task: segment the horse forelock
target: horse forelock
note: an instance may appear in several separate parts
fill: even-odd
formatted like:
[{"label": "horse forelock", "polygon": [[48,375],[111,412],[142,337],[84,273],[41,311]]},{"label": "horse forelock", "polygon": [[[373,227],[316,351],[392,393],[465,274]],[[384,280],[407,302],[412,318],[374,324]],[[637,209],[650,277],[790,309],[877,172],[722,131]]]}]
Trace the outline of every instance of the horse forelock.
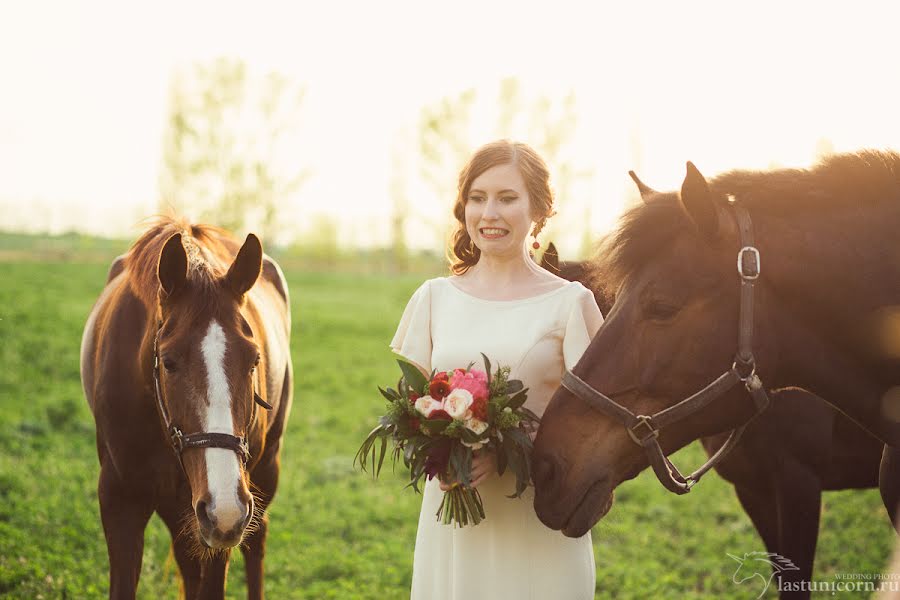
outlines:
[{"label": "horse forelock", "polygon": [[668,247],[679,233],[687,229],[690,224],[685,214],[678,204],[677,194],[660,194],[652,204],[640,204],[626,211],[620,218],[617,228],[605,236],[598,245],[595,255],[585,266],[586,279],[594,286],[601,288],[607,296],[612,297],[626,276],[644,265],[652,256]]},{"label": "horse forelock", "polygon": [[196,296],[206,300],[207,308],[213,308],[218,294],[217,282],[225,274],[239,246],[229,238],[225,230],[207,225],[189,224],[186,220],[167,217],[157,217],[152,220],[149,228],[132,246],[125,259],[132,290],[149,306],[155,306],[158,298],[159,286],[157,268],[160,255],[167,240],[176,233],[182,233],[182,243],[188,259],[187,279],[191,287],[198,292]]},{"label": "horse forelock", "polygon": [[[733,170],[711,179],[709,185],[714,197],[724,204],[729,195],[745,205],[753,216],[762,212],[775,213],[791,212],[792,218],[802,219],[805,211],[852,205],[873,205],[900,201],[900,155],[896,151],[870,151],[829,156],[810,169],[780,169],[768,171]],[[587,266],[587,277],[591,283],[602,288],[607,295],[614,293],[627,275],[637,270],[659,252],[668,247],[679,233],[693,230],[693,226],[681,206],[677,192],[657,194],[650,203],[641,203],[626,211],[620,218],[616,228],[601,240],[596,253]]]}]

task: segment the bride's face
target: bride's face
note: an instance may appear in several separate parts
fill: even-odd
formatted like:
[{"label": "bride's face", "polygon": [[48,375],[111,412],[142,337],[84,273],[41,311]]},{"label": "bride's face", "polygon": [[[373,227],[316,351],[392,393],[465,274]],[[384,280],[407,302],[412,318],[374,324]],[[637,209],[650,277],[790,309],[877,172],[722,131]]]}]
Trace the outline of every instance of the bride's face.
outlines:
[{"label": "bride's face", "polygon": [[484,256],[508,256],[521,253],[525,241],[533,226],[529,197],[524,179],[516,166],[512,164],[491,167],[473,181],[466,199],[465,210],[466,227],[470,237]]}]

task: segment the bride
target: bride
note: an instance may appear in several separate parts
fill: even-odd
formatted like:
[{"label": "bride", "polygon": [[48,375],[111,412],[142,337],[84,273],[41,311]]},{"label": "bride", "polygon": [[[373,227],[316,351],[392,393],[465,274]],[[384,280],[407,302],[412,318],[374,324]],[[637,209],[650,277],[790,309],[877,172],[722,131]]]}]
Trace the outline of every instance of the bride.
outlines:
[{"label": "bride", "polygon": [[[573,367],[604,320],[591,292],[579,283],[562,280],[533,263],[526,244],[529,234],[535,239],[554,210],[547,166],[538,154],[526,144],[503,141],[492,142],[477,150],[460,174],[454,213],[456,220],[450,276],[428,280],[420,286],[409,301],[391,344],[392,350],[429,373],[432,369],[447,370],[471,363],[480,364],[482,351],[495,366],[511,366],[510,378],[521,379],[529,391],[526,406],[540,416],[558,386],[564,369]],[[532,490],[512,500],[516,479],[510,472],[498,477],[494,455],[477,452],[473,460],[472,481],[480,492],[487,517],[480,525],[461,528],[437,522],[435,514],[449,483],[432,479],[425,485],[414,554],[411,597],[415,600],[587,599],[594,597],[595,567],[590,533],[574,540],[544,526],[534,512]]]}]

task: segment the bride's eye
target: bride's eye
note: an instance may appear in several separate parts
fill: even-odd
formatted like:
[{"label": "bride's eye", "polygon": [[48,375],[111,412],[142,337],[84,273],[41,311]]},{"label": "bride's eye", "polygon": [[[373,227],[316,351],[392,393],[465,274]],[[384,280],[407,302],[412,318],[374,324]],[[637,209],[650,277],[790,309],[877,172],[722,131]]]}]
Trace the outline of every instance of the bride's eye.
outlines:
[{"label": "bride's eye", "polygon": [[518,196],[505,196],[507,197],[502,197],[501,200],[504,203],[511,203],[518,199]]},{"label": "bride's eye", "polygon": [[484,198],[481,196],[476,196],[470,196],[469,199],[470,202],[474,202],[478,203],[482,202]]}]

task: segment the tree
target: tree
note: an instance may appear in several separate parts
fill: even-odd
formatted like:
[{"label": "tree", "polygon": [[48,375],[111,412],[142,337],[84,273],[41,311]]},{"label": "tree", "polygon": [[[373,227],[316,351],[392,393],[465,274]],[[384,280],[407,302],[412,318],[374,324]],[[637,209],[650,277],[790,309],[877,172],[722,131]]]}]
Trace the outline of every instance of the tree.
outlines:
[{"label": "tree", "polygon": [[389,193],[392,205],[392,211],[390,225],[391,247],[391,259],[392,267],[395,272],[404,272],[408,267],[408,247],[406,235],[406,228],[410,207],[407,193],[406,160],[407,153],[402,143],[406,136],[400,133],[394,141],[391,152],[391,172],[389,184]]},{"label": "tree", "polygon": [[275,72],[260,79],[250,76],[244,63],[240,60],[218,59],[209,63],[196,64],[175,74],[170,87],[170,106],[163,147],[163,164],[160,182],[160,202],[162,211],[173,210],[195,219],[210,222],[232,230],[255,228],[264,239],[272,239],[278,232],[278,206],[284,199],[297,191],[309,174],[305,169],[279,164],[285,145],[295,135],[305,90]]},{"label": "tree", "polygon": [[[475,89],[468,89],[456,95],[446,97],[433,104],[424,107],[420,114],[418,132],[418,144],[421,173],[424,180],[434,192],[435,196],[449,207],[456,197],[458,174],[473,149],[469,133],[471,122],[471,113],[476,97]],[[431,229],[442,232],[446,225],[446,219],[441,219],[438,223],[432,220],[424,219]]]},{"label": "tree", "polygon": [[497,121],[497,133],[499,137],[525,140],[544,158],[551,170],[558,211],[561,205],[567,205],[566,218],[556,217],[540,236],[546,240],[553,240],[561,232],[580,228],[580,251],[584,254],[593,236],[590,228],[591,210],[588,203],[580,211],[574,194],[578,183],[593,177],[593,168],[579,168],[576,162],[574,144],[577,122],[577,109],[575,93],[571,91],[559,98],[546,95],[527,95],[518,78],[510,77],[500,81],[498,100],[499,114]]}]

